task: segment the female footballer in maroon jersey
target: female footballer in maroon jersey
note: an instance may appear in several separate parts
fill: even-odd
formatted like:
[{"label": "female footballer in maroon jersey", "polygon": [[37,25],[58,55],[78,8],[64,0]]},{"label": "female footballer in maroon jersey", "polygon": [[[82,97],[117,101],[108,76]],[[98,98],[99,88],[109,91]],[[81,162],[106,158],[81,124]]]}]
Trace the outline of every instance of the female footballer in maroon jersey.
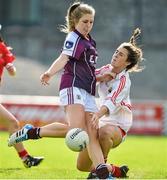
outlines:
[{"label": "female footballer in maroon jersey", "polygon": [[[45,73],[41,75],[41,82],[46,86],[49,82],[50,78],[54,75],[59,71],[63,69],[63,73],[61,78],[60,89],[60,103],[65,107],[66,118],[69,123],[69,129],[78,127],[86,130],[89,134],[90,142],[87,148],[90,157],[96,169],[99,178],[107,178],[109,174],[107,167],[105,164],[102,151],[97,137],[97,131],[90,126],[90,121],[91,117],[90,113],[96,112],[97,108],[95,100],[95,94],[96,82],[95,69],[97,57],[96,43],[91,36],[90,32],[92,29],[94,21],[95,11],[93,7],[87,4],[82,3],[78,2],[71,5],[67,12],[66,21],[66,26],[61,30],[67,34],[66,38],[60,55],[53,63],[50,67]],[[101,173],[101,171],[105,171],[105,174]]]},{"label": "female footballer in maroon jersey", "polygon": [[[13,48],[7,46],[4,42],[1,36],[0,37],[0,83],[2,83],[2,79],[4,68],[9,72],[7,73],[11,76],[14,76],[16,72],[16,69],[14,65],[13,64],[14,59],[15,61],[15,57],[10,50]],[[8,129],[9,133],[11,134],[19,130],[20,129],[18,120],[2,105],[0,103],[0,124],[4,126]],[[34,157],[30,156],[26,149],[24,147],[22,143],[19,143],[14,146],[20,158],[22,159],[24,166],[28,168],[32,166],[36,166],[40,164],[40,162],[44,159],[41,157]]]},{"label": "female footballer in maroon jersey", "polygon": [[107,178],[109,174],[108,170],[105,164],[102,151],[97,137],[97,130],[90,127],[90,121],[91,117],[90,113],[96,112],[97,108],[95,100],[96,78],[95,73],[95,69],[97,57],[96,43],[91,36],[90,32],[92,29],[94,21],[95,11],[93,7],[85,3],[75,2],[69,7],[66,18],[66,24],[61,30],[67,34],[62,50],[58,58],[57,58],[46,72],[42,74],[40,78],[43,85],[48,85],[50,80],[58,71],[63,70],[63,73],[61,77],[60,90],[60,99],[61,103],[64,107],[66,115],[66,118],[69,123],[68,125],[64,126],[65,132],[72,128],[76,128],[76,127],[84,129],[88,132],[90,140],[90,144],[88,145],[88,149],[89,155],[95,167],[97,167],[97,171],[99,172],[104,169],[106,174],[102,177],[100,172],[99,174],[99,178]]}]

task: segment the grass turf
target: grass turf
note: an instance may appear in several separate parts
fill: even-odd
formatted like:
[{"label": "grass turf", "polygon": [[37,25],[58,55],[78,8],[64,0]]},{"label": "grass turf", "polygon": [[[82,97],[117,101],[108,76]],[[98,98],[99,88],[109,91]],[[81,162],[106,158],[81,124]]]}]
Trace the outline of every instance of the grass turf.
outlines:
[{"label": "grass turf", "polygon": [[[37,141],[28,141],[23,144],[32,156],[44,156],[45,158],[41,165],[37,167],[33,167],[29,169],[24,168],[22,163],[16,153],[14,149],[7,146],[7,142],[8,134],[4,132],[0,132],[0,148],[1,152],[0,157],[0,179],[85,179],[88,173],[77,171],[75,163],[76,165],[77,154],[68,149],[64,143],[64,139],[46,138],[41,139]],[[167,137],[161,137],[139,136],[131,136],[129,135],[126,140],[118,147],[110,151],[108,162],[119,165],[126,164],[129,166],[130,170],[128,174],[130,179],[163,179],[167,178]]]}]

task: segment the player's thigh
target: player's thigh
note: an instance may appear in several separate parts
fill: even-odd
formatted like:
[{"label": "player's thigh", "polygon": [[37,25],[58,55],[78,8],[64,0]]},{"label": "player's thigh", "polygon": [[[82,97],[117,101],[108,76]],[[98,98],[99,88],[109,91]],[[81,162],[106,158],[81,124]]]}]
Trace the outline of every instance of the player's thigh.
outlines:
[{"label": "player's thigh", "polygon": [[69,122],[70,128],[72,128],[77,127],[86,129],[85,128],[85,113],[84,106],[80,104],[70,104],[72,105],[67,105],[65,108],[66,117],[68,122]]},{"label": "player's thigh", "polygon": [[112,149],[113,148],[119,145],[122,141],[122,134],[120,128],[118,126],[110,125],[106,125],[102,127],[99,130],[99,139],[102,144],[104,142],[105,144],[107,140],[111,140],[113,141],[113,145]]}]

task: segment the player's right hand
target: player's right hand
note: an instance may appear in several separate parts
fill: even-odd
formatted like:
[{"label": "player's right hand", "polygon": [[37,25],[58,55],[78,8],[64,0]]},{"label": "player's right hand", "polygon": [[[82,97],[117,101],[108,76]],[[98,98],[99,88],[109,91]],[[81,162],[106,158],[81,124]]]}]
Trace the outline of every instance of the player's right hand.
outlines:
[{"label": "player's right hand", "polygon": [[16,74],[16,70],[15,66],[11,63],[9,63],[5,66],[7,70],[9,75],[11,76],[15,76]]},{"label": "player's right hand", "polygon": [[40,77],[40,80],[43,86],[44,85],[49,85],[49,81],[51,77],[50,73],[48,72],[43,73]]},{"label": "player's right hand", "polygon": [[111,81],[111,80],[116,78],[116,73],[112,72],[105,72],[103,75],[103,81],[106,82]]}]

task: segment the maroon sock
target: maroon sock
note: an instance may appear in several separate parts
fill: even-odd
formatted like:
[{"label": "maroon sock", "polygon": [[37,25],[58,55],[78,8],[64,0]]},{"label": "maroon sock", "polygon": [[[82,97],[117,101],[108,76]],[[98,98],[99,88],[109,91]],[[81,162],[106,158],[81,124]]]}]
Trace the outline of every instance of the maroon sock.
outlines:
[{"label": "maroon sock", "polygon": [[28,129],[27,135],[28,133],[28,139],[37,139],[41,138],[39,134],[40,132],[40,128],[33,128],[29,130]]},{"label": "maroon sock", "polygon": [[96,168],[96,173],[99,179],[104,179],[108,178],[109,174],[109,172],[106,164],[99,164]]}]

